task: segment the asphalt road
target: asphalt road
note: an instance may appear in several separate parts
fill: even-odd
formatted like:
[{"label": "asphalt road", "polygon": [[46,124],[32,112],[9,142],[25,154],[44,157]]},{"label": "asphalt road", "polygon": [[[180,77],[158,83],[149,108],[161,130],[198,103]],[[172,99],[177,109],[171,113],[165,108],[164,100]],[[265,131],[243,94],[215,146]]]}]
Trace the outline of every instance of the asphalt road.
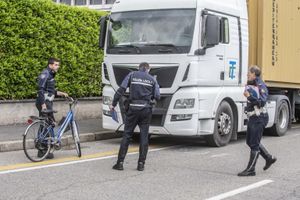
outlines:
[{"label": "asphalt road", "polygon": [[75,150],[71,147],[55,152],[55,159],[39,163],[33,163],[29,162],[22,151],[4,153],[0,153],[0,200],[19,199],[92,199],[133,200],[138,199],[153,200],[168,199],[172,200],[179,199],[191,200],[196,199],[209,199],[213,200],[220,199],[251,200],[256,199],[269,200],[295,200],[300,198],[300,127],[295,126],[283,137],[264,137],[263,142],[273,155],[277,155],[278,161],[267,171],[263,171],[264,161],[260,156],[257,165],[257,175],[253,177],[238,177],[237,173],[245,168],[248,161],[249,151],[245,143],[245,136],[240,136],[239,140],[231,143],[227,146],[222,148],[213,148],[206,146],[205,142],[198,138],[153,137],[151,141],[151,146],[144,172],[140,172],[136,170],[138,155],[138,143],[133,143],[124,165],[125,171],[117,171],[110,169],[116,160],[120,139],[114,139],[82,144],[83,157],[79,159],[75,157]]}]

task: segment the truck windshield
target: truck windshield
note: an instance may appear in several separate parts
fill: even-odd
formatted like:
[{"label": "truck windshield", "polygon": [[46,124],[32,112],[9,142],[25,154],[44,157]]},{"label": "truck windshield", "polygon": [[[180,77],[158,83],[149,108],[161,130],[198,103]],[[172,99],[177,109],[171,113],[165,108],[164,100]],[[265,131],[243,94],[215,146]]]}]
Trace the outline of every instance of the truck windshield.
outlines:
[{"label": "truck windshield", "polygon": [[179,54],[189,53],[191,46],[193,37],[196,13],[195,9],[182,9],[178,10],[160,10],[138,11],[119,13],[113,13],[111,16],[108,31],[108,44],[107,53],[112,54],[159,54],[168,53]]}]

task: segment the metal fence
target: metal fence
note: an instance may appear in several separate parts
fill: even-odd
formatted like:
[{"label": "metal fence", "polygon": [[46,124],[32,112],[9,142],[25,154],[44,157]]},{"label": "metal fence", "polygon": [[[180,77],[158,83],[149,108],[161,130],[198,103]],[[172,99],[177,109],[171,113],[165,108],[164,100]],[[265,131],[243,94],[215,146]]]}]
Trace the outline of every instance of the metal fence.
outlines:
[{"label": "metal fence", "polygon": [[101,10],[110,10],[112,6],[115,1],[116,0],[53,0],[54,2],[59,3],[65,4],[73,6],[82,6],[87,7],[92,9]]}]

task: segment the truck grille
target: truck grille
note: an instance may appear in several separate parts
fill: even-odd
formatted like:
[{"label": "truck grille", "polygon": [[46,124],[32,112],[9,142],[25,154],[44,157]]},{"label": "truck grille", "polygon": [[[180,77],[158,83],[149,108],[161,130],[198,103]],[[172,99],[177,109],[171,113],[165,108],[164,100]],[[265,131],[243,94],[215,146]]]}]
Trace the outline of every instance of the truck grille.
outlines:
[{"label": "truck grille", "polygon": [[[167,113],[171,100],[172,96],[168,95],[162,95],[161,98],[152,109],[152,118],[150,124],[152,126],[164,126],[164,124]],[[121,98],[119,103],[121,110],[123,121],[125,121],[126,116],[125,112],[124,103],[125,99],[128,98],[128,94]]]},{"label": "truck grille", "polygon": [[[151,75],[156,77],[157,80],[160,87],[161,88],[171,88],[172,86],[177,73],[178,67],[179,66],[169,66],[165,67],[159,67],[151,68],[150,73]],[[137,67],[127,67],[114,65],[113,68],[114,73],[117,84],[120,86],[125,77],[131,72],[136,71],[137,71]]]}]

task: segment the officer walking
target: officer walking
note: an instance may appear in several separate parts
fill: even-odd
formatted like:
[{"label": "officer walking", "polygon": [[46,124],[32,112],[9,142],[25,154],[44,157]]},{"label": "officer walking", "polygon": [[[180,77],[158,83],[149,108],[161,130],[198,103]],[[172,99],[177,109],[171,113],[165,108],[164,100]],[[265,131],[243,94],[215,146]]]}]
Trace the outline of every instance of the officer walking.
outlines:
[{"label": "officer walking", "polygon": [[[49,58],[48,63],[48,67],[42,71],[42,72],[38,77],[38,89],[37,93],[36,106],[39,112],[39,116],[42,116],[42,110],[53,110],[53,101],[55,96],[62,96],[67,97],[68,95],[67,93],[61,92],[56,90],[55,85],[55,76],[60,66],[60,62],[58,59],[54,58]],[[49,115],[53,122],[55,122],[55,119],[53,113],[49,113]],[[45,153],[40,150],[38,152],[38,157],[42,157]],[[47,157],[48,159],[52,159],[54,157],[52,153],[50,153]]]},{"label": "officer walking", "polygon": [[256,163],[259,156],[259,154],[265,159],[266,163],[263,169],[266,170],[274,163],[276,162],[276,157],[270,155],[263,145],[260,143],[264,129],[268,122],[269,118],[267,111],[265,107],[267,101],[268,95],[268,90],[266,85],[260,77],[261,73],[260,68],[256,66],[252,66],[249,70],[248,75],[248,82],[254,82],[258,88],[259,95],[257,93],[256,97],[252,95],[246,90],[243,95],[248,99],[247,106],[247,114],[249,118],[247,129],[247,135],[246,141],[251,150],[250,157],[247,168],[243,171],[237,174],[240,176],[256,176],[255,167]]},{"label": "officer walking", "polygon": [[129,108],[126,114],[125,127],[122,140],[119,151],[117,163],[113,167],[113,169],[118,170],[123,170],[123,163],[128,150],[128,147],[133,134],[134,129],[138,125],[140,129],[140,135],[139,158],[138,163],[137,170],[142,171],[144,170],[144,166],[148,150],[148,140],[149,124],[151,120],[152,110],[151,101],[155,99],[155,100],[159,100],[160,98],[159,86],[155,78],[149,74],[150,68],[149,64],[144,62],[139,65],[139,71],[129,73],[125,78],[122,83],[120,87],[115,94],[112,104],[109,109],[114,110],[117,103],[124,94],[127,88],[129,87]]}]

